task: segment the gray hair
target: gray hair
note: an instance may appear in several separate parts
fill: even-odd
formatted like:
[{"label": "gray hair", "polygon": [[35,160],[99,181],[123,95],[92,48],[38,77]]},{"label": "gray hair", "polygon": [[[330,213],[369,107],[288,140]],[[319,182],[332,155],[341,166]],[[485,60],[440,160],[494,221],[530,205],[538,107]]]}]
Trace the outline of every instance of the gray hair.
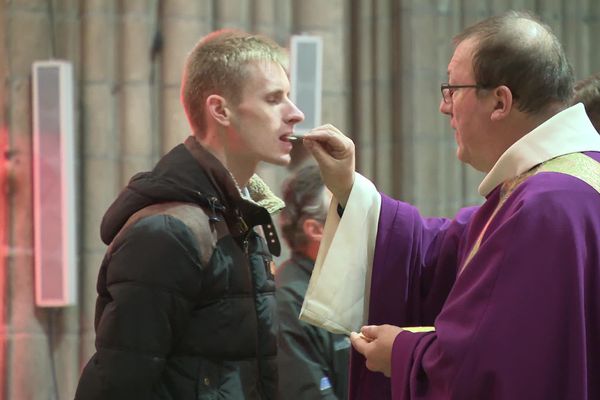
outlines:
[{"label": "gray hair", "polygon": [[567,59],[561,44],[548,26],[531,14],[523,12],[510,11],[501,15],[491,17],[467,28],[453,39],[456,45],[468,39],[475,39],[476,45],[473,56],[473,69],[476,83],[484,88],[493,88],[505,84],[511,91],[516,101],[516,106],[520,111],[532,114],[542,113],[550,106],[558,102],[566,107],[572,97],[574,80],[572,68]]},{"label": "gray hair", "polygon": [[578,82],[575,87],[575,93],[572,102],[574,104],[581,102],[585,107],[586,112],[596,130],[600,133],[600,73],[591,76]]},{"label": "gray hair", "polygon": [[296,173],[286,180],[283,186],[283,198],[286,206],[281,213],[280,218],[280,223],[283,236],[289,246],[293,250],[300,250],[308,242],[303,231],[303,223],[308,219],[314,219],[320,222],[324,223],[327,213],[327,206],[324,195],[324,186],[318,166],[314,165],[307,165],[296,171]]}]

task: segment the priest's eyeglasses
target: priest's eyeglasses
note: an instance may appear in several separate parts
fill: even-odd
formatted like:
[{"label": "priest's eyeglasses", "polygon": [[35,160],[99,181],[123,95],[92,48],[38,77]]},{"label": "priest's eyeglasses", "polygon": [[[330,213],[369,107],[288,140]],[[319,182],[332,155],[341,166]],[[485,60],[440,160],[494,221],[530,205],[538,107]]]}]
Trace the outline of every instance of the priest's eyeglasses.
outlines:
[{"label": "priest's eyeglasses", "polygon": [[442,97],[444,102],[448,104],[452,103],[452,97],[454,92],[459,89],[466,88],[478,88],[476,89],[484,88],[480,85],[475,85],[477,84],[469,85],[451,85],[447,83],[443,83],[440,88],[441,90]]}]

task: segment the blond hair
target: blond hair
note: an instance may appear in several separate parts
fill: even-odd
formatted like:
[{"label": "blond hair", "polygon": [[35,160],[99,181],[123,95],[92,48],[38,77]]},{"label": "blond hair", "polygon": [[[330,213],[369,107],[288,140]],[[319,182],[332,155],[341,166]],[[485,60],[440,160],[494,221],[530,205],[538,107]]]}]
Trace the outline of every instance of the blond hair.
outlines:
[{"label": "blond hair", "polygon": [[234,30],[220,30],[211,33],[200,40],[188,56],[185,66],[181,87],[181,101],[185,110],[188,120],[194,134],[200,134],[204,131],[206,124],[204,113],[205,102],[208,96],[215,94],[221,95],[234,104],[240,102],[244,81],[246,77],[246,64],[255,61],[265,61],[278,63],[285,68],[286,58],[284,50],[276,43],[265,37]]}]

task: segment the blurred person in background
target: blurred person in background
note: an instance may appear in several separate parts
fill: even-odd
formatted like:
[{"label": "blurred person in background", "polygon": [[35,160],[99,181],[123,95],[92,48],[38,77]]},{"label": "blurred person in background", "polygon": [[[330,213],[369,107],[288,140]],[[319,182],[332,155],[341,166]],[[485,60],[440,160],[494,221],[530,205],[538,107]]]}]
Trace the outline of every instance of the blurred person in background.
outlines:
[{"label": "blurred person in background", "polygon": [[600,133],[600,72],[587,78],[577,82],[575,86],[575,91],[572,104],[583,103],[587,114],[596,130]]},{"label": "blurred person in background", "polygon": [[280,223],[282,234],[291,250],[291,258],[283,263],[277,270],[275,275],[277,288],[278,311],[280,323],[278,361],[280,378],[279,399],[286,400],[323,399],[347,399],[347,380],[350,344],[347,336],[332,333],[299,320],[299,315],[323,233],[324,222],[326,217],[331,195],[322,182],[318,166],[309,164],[297,170],[284,184],[282,194],[286,205],[280,216]]}]

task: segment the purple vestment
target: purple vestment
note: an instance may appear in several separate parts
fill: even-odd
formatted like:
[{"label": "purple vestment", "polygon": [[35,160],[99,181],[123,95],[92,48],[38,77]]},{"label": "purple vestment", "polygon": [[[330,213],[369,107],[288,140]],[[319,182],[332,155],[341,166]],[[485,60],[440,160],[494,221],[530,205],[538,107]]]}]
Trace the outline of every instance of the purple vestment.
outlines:
[{"label": "purple vestment", "polygon": [[[519,184],[499,210],[485,231],[478,250],[462,272],[458,272],[497,206],[501,195],[501,185],[489,193],[481,207],[463,209],[453,219],[423,218],[413,206],[382,195],[382,201],[372,275],[368,322],[373,325],[390,324],[400,326],[435,325],[436,332],[421,333],[401,332],[395,340],[392,356],[392,378],[368,371],[362,356],[353,350],[351,369],[351,399],[370,400],[395,399],[600,399],[600,195],[596,189],[578,178],[563,173],[539,172]],[[587,152],[588,156],[600,163],[600,152]]]}]

